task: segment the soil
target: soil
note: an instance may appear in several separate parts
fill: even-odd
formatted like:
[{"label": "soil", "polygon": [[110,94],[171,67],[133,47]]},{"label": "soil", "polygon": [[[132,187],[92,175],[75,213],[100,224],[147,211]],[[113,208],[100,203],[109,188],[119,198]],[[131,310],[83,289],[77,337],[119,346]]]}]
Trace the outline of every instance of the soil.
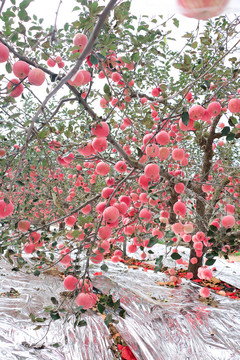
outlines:
[{"label": "soil", "polygon": [[239,262],[240,262],[240,256],[230,255],[229,256],[230,261]]},{"label": "soil", "polygon": [[[214,291],[219,295],[223,296],[228,297],[235,300],[240,300],[240,289],[234,287],[214,277],[213,276],[211,280],[199,280],[201,279],[193,280],[192,281],[204,287],[207,287]],[[129,268],[136,269],[140,267],[141,267],[146,271],[150,270],[154,270],[155,265],[150,265],[140,261],[133,259],[128,258],[125,262],[125,263]],[[179,286],[177,282],[173,283],[175,282],[165,281],[167,282],[157,282],[158,285],[163,286],[173,287],[177,287]],[[183,269],[179,269],[177,272],[176,276],[180,278],[186,278],[187,274],[187,270]],[[165,266],[161,271],[166,273],[167,274],[168,274],[167,269]],[[211,305],[210,302],[209,305]]]}]

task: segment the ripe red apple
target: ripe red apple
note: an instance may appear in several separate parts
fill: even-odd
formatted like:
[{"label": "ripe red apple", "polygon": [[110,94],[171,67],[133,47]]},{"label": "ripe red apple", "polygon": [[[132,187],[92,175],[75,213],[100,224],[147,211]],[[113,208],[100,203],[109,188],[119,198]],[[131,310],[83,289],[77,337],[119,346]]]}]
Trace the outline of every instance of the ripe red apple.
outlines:
[{"label": "ripe red apple", "polygon": [[79,47],[79,52],[81,53],[85,47],[88,41],[88,39],[86,35],[84,34],[79,33],[75,35],[73,39],[73,43],[74,45]]},{"label": "ripe red apple", "polygon": [[100,175],[104,176],[108,174],[110,170],[110,166],[107,163],[101,162],[97,164],[96,169],[97,170],[95,170],[98,175]]},{"label": "ripe red apple", "polygon": [[90,72],[86,70],[81,70],[79,71],[83,74],[84,78],[83,85],[85,85],[91,81],[92,79]]},{"label": "ripe red apple", "polygon": [[5,149],[1,148],[0,149],[0,157],[1,157],[5,156],[6,152]]},{"label": "ripe red apple", "polygon": [[[7,88],[10,92],[11,89],[10,96],[13,97],[17,97],[21,95],[24,89],[24,87],[22,83],[20,83],[18,79],[13,79],[7,84]],[[15,90],[12,90],[13,88]],[[20,85],[17,85],[18,84]]]},{"label": "ripe red apple", "polygon": [[18,223],[18,227],[19,231],[23,232],[27,232],[29,230],[30,226],[30,222],[26,220],[20,220]]},{"label": "ripe red apple", "polygon": [[31,84],[37,86],[41,86],[45,80],[45,74],[42,70],[38,68],[31,69],[28,75],[28,79],[30,83]]},{"label": "ripe red apple", "polygon": [[98,138],[94,138],[92,142],[92,146],[94,150],[98,152],[102,152],[106,150],[107,146],[107,142],[105,138],[103,137],[96,137]]},{"label": "ripe red apple", "polygon": [[110,206],[104,210],[103,214],[103,218],[108,224],[111,223],[115,222],[118,218],[120,214],[119,213],[118,209],[116,207]]},{"label": "ripe red apple", "polygon": [[177,3],[180,8],[181,12],[183,15],[188,17],[193,18],[200,20],[206,20],[210,18],[215,17],[219,15],[225,10],[227,5],[229,2],[229,0],[177,0]]},{"label": "ripe red apple", "polygon": [[228,108],[231,113],[236,113],[240,112],[240,99],[238,98],[234,98],[230,100],[228,104]]},{"label": "ripe red apple", "polygon": [[50,67],[54,67],[56,65],[56,61],[54,59],[50,58],[47,60],[47,65]]},{"label": "ripe red apple", "polygon": [[118,83],[121,78],[121,75],[117,72],[113,72],[115,73],[112,73],[111,77],[113,81],[117,83],[117,81]]},{"label": "ripe red apple", "polygon": [[75,290],[78,283],[78,279],[75,277],[71,275],[68,275],[64,280],[64,286],[67,290],[71,291]]},{"label": "ripe red apple", "polygon": [[99,137],[107,137],[109,133],[109,127],[107,123],[105,122],[101,122],[97,124],[94,124],[91,130],[91,134],[96,136]]},{"label": "ripe red apple", "polygon": [[78,71],[69,81],[68,79],[68,83],[72,86],[79,86],[83,84],[84,80],[84,76],[82,72],[80,71]]},{"label": "ripe red apple", "polygon": [[9,51],[8,49],[4,44],[0,43],[0,63],[6,62],[8,60],[9,56]]},{"label": "ripe red apple", "polygon": [[7,203],[3,200],[1,200],[0,203],[0,219],[12,215],[14,209],[13,204],[11,201],[8,203]]},{"label": "ripe red apple", "polygon": [[97,296],[95,294],[91,293],[81,293],[77,296],[76,301],[77,305],[79,306],[83,306],[83,307],[85,310],[91,308],[96,304],[97,300]]},{"label": "ripe red apple", "polygon": [[145,167],[144,171],[145,175],[146,176],[152,180],[155,181],[159,178],[160,174],[160,170],[158,165],[151,163],[153,164],[149,164]]},{"label": "ripe red apple", "polygon": [[162,145],[166,145],[170,142],[170,138],[169,134],[166,131],[162,130],[164,131],[160,131],[156,136],[156,140],[158,144]]},{"label": "ripe red apple", "polygon": [[26,243],[24,246],[24,252],[28,254],[32,254],[30,253],[34,252],[35,248],[35,244],[33,243]]},{"label": "ripe red apple", "polygon": [[30,69],[29,65],[26,62],[22,61],[16,61],[18,62],[14,63],[12,70],[13,70],[14,75],[21,79],[22,79],[28,76]]}]

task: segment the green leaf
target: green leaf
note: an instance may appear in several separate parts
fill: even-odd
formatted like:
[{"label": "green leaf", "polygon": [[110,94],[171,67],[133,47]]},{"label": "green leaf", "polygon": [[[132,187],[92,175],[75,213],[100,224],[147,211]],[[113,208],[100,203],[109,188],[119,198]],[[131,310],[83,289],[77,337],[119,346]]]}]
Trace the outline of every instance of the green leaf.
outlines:
[{"label": "green leaf", "polygon": [[232,116],[230,118],[229,116],[228,122],[230,126],[235,126],[238,122],[239,121],[235,118],[237,117]]},{"label": "green leaf", "polygon": [[149,242],[147,246],[149,248],[153,246],[158,243],[158,239],[155,235],[154,237],[151,237]]},{"label": "green leaf", "polygon": [[93,1],[95,2],[89,4],[90,14],[93,14],[96,10],[98,6],[98,2],[97,1]]},{"label": "green leaf", "polygon": [[58,305],[58,301],[55,297],[51,297],[51,300],[54,305]]},{"label": "green leaf", "polygon": [[72,53],[69,58],[69,60],[74,60],[78,58],[81,54],[78,52],[74,52],[76,53]]},{"label": "green leaf", "polygon": [[107,314],[106,319],[105,317],[104,323],[106,324],[107,328],[111,322],[112,324],[113,319],[112,321],[112,315],[111,314]]},{"label": "green leaf", "polygon": [[191,64],[181,63],[173,63],[173,65],[172,66],[179,70],[183,71],[184,72],[189,72],[192,68]]},{"label": "green leaf", "polygon": [[18,257],[17,260],[18,263],[21,268],[25,263],[26,265],[26,262],[22,257]]},{"label": "green leaf", "polygon": [[186,38],[191,38],[192,36],[192,34],[191,33],[187,33],[181,37]]},{"label": "green leaf", "polygon": [[131,61],[128,57],[124,56],[121,56],[121,60],[125,63],[126,63],[130,64],[131,62]]},{"label": "green leaf", "polygon": [[179,70],[182,70],[183,66],[183,64],[179,63],[173,63],[173,67],[174,67]]},{"label": "green leaf", "polygon": [[171,256],[172,259],[177,260],[181,259],[181,255],[180,255],[177,253],[172,253]]},{"label": "green leaf", "polygon": [[176,18],[174,18],[173,21],[174,24],[178,29],[179,25],[179,20]]},{"label": "green leaf", "polygon": [[130,2],[131,1],[127,1],[123,2],[118,6],[115,7],[114,12],[114,19],[122,22],[129,16]]},{"label": "green leaf", "polygon": [[163,255],[161,255],[155,260],[155,264],[159,266],[160,268],[162,266],[163,260]]},{"label": "green leaf", "polygon": [[151,193],[150,195],[151,199],[155,200],[159,199],[159,195],[155,193]]},{"label": "green leaf", "polygon": [[108,270],[108,266],[105,264],[104,263],[101,267],[101,270],[107,272]]},{"label": "green leaf", "polygon": [[42,328],[42,327],[43,326],[39,325],[32,330],[38,330]]},{"label": "green leaf", "polygon": [[10,270],[15,271],[16,271],[16,272],[21,270],[17,267],[15,267]]},{"label": "green leaf", "polygon": [[196,49],[198,45],[198,42],[196,41],[192,43],[191,47],[194,49]]},{"label": "green leaf", "polygon": [[94,65],[98,64],[98,60],[92,53],[90,56],[90,60],[93,65]]},{"label": "green leaf", "polygon": [[142,157],[144,153],[143,152],[139,147],[135,148],[137,149],[137,153],[138,157]]},{"label": "green leaf", "polygon": [[226,126],[222,129],[221,134],[224,136],[228,135],[230,131],[230,127],[228,126]]},{"label": "green leaf", "polygon": [[32,322],[35,322],[35,315],[32,313],[31,312],[29,316]]},{"label": "green leaf", "polygon": [[82,327],[87,325],[87,322],[84,320],[80,320],[77,324],[77,326]]},{"label": "green leaf", "polygon": [[211,37],[200,37],[200,40],[203,45],[211,45],[211,41],[212,42],[210,38]]},{"label": "green leaf", "polygon": [[12,72],[12,67],[10,63],[8,61],[5,66],[7,72],[10,73]]},{"label": "green leaf", "polygon": [[111,91],[109,85],[107,84],[105,84],[103,89],[105,93],[111,95]]},{"label": "green leaf", "polygon": [[60,319],[60,316],[58,312],[56,311],[52,311],[54,310],[50,311],[50,315],[51,317],[54,321]]},{"label": "green leaf", "polygon": [[134,53],[134,55],[133,53],[131,57],[132,61],[136,62],[139,61],[140,57],[139,53]]},{"label": "green leaf", "polygon": [[11,41],[14,42],[16,42],[18,39],[18,34],[16,31],[11,37]]},{"label": "green leaf", "polygon": [[148,232],[151,228],[153,226],[149,223],[147,223],[145,227]]},{"label": "green leaf", "polygon": [[21,10],[23,10],[27,8],[32,1],[33,0],[23,0],[20,4],[19,6]]},{"label": "green leaf", "polygon": [[214,232],[218,231],[218,228],[216,226],[212,225],[210,225],[209,229]]},{"label": "green leaf", "polygon": [[97,307],[99,312],[102,314],[104,313],[105,307],[100,303],[98,303]]},{"label": "green leaf", "polygon": [[207,235],[208,236],[215,236],[215,234],[212,230],[208,230]]},{"label": "green leaf", "polygon": [[113,309],[114,307],[114,312],[115,312],[119,309],[120,305],[120,299],[118,299],[114,304]]},{"label": "green leaf", "polygon": [[191,64],[191,57],[185,53],[184,56],[184,64],[189,65]]},{"label": "green leaf", "polygon": [[46,318],[41,318],[39,317],[34,320],[37,322],[45,322]]},{"label": "green leaf", "polygon": [[50,77],[51,82],[55,82],[58,75],[59,74],[51,74]]},{"label": "green leaf", "polygon": [[123,318],[124,320],[126,316],[126,311],[123,309],[122,308],[119,312],[119,316]]},{"label": "green leaf", "polygon": [[16,180],[16,184],[20,186],[25,186],[25,185],[22,181],[18,180]]},{"label": "green leaf", "polygon": [[79,230],[74,230],[71,234],[72,237],[73,235],[73,238],[77,238],[78,237],[80,233]]},{"label": "green leaf", "polygon": [[18,13],[19,19],[23,21],[27,21],[29,18],[27,12],[23,9],[22,11],[21,9]]},{"label": "green leaf", "polygon": [[204,82],[207,88],[210,89],[210,85],[211,85],[209,81],[205,79]]},{"label": "green leaf", "polygon": [[231,141],[234,140],[235,136],[235,134],[233,133],[229,133],[226,138],[227,141]]},{"label": "green leaf", "polygon": [[181,116],[183,124],[186,126],[189,124],[189,119],[190,121],[189,114],[187,111],[184,111]]},{"label": "green leaf", "polygon": [[229,58],[228,61],[233,62],[233,63],[237,61],[237,57],[231,57],[233,58]]},{"label": "green leaf", "polygon": [[100,60],[105,60],[105,56],[103,55],[99,52],[98,51],[97,55]]},{"label": "green leaf", "polygon": [[33,26],[29,28],[30,31],[37,30],[38,31],[42,30],[42,27],[40,26]]},{"label": "green leaf", "polygon": [[211,259],[213,258],[209,259],[208,259],[205,264],[208,266],[210,266],[214,264],[216,260],[217,259]]},{"label": "green leaf", "polygon": [[11,118],[16,119],[20,116],[21,116],[21,113],[15,113],[9,116],[10,119],[13,119]]},{"label": "green leaf", "polygon": [[47,49],[51,47],[49,41],[44,41],[46,42],[42,43],[42,47],[45,49]]},{"label": "green leaf", "polygon": [[49,133],[49,129],[45,128],[38,133],[40,134],[38,134],[41,139],[45,138]]},{"label": "green leaf", "polygon": [[39,270],[35,270],[33,274],[36,276],[39,276],[40,275],[40,271]]},{"label": "green leaf", "polygon": [[[213,258],[215,255],[211,253],[207,253],[206,256],[207,259]],[[211,242],[210,240],[209,242]]]}]

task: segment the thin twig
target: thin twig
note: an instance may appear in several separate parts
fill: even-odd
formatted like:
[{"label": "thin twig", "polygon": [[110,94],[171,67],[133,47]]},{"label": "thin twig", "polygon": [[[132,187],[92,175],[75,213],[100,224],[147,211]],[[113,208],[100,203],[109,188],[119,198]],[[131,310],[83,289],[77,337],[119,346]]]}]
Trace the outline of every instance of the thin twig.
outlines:
[{"label": "thin twig", "polygon": [[53,42],[57,40],[57,38],[56,40],[57,26],[57,19],[60,8],[61,5],[63,1],[61,0],[60,0],[56,13],[54,25],[53,30],[51,36],[52,43]]}]

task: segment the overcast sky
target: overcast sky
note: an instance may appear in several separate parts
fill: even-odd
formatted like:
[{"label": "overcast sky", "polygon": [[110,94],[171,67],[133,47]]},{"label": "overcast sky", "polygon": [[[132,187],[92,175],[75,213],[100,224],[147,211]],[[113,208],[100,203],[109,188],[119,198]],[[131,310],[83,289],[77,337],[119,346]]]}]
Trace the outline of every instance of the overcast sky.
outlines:
[{"label": "overcast sky", "polygon": [[[170,15],[178,12],[176,5],[177,0],[132,0],[131,12],[136,15],[147,15],[154,16],[159,14]],[[40,17],[43,17],[50,25],[54,18],[57,7],[59,3],[59,0],[34,0],[34,3],[30,5],[29,9],[36,9],[35,13]],[[71,17],[71,9],[77,5],[77,1],[73,0],[63,0],[60,11],[59,16],[59,25],[64,24],[69,17]],[[229,7],[232,11],[232,9],[240,11],[240,0],[230,0]],[[197,20],[190,20],[184,17],[186,28],[193,23],[193,27]],[[106,4],[108,3],[108,0],[100,0],[99,3]]]},{"label": "overcast sky", "polygon": [[[164,15],[164,19],[166,19],[174,14],[180,21],[180,27],[178,29],[172,25],[171,29],[174,31],[170,36],[178,40],[174,42],[174,49],[180,51],[184,43],[182,37],[186,31],[190,31],[196,29],[198,22],[197,20],[184,17],[180,15],[176,4],[177,0],[131,0],[131,13],[138,16],[143,15],[155,16],[160,15]],[[30,15],[36,14],[40,18],[44,18],[43,28],[54,24],[56,11],[60,0],[34,0],[27,9]],[[61,28],[66,23],[76,19],[78,11],[72,12],[73,6],[81,5],[75,0],[62,0],[57,23],[57,29]],[[236,11],[240,11],[240,0],[230,0],[229,14],[232,10]],[[5,64],[0,64],[0,74],[5,72]],[[109,0],[99,0],[99,4],[103,5],[107,4]],[[5,7],[6,10],[8,1],[6,2]],[[37,92],[41,93],[40,88]]]}]

